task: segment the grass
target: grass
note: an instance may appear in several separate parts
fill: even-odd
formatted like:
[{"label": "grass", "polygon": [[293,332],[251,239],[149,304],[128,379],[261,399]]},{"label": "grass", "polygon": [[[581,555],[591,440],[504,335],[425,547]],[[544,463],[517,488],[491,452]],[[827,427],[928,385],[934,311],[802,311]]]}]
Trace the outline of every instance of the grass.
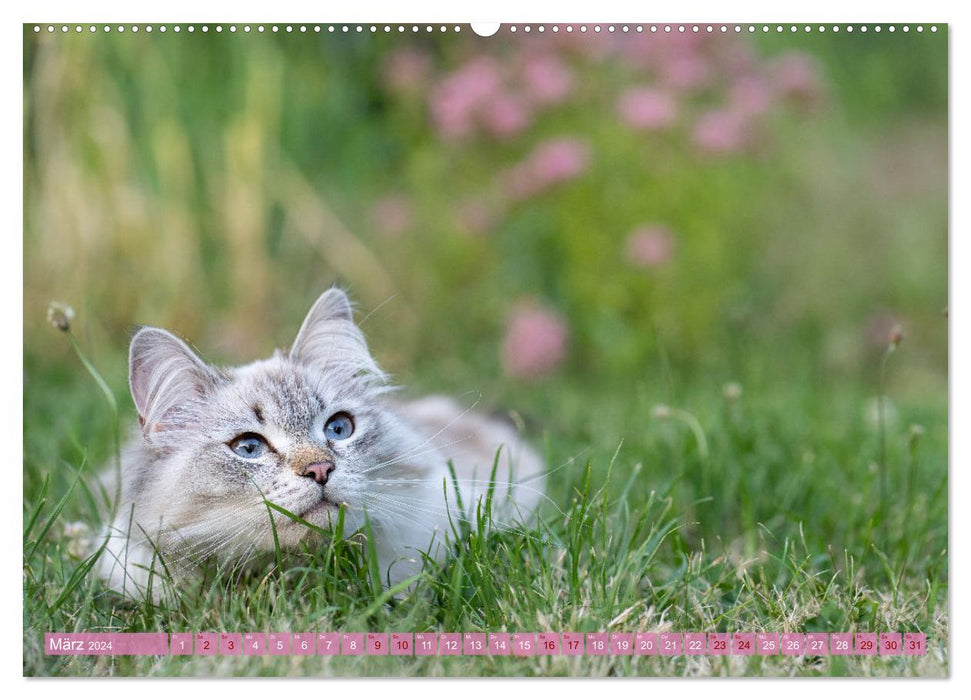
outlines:
[{"label": "grass", "polygon": [[[900,404],[884,438],[862,410],[867,387],[822,387],[791,372],[786,381],[758,380],[755,372],[735,376],[745,391],[723,390],[714,376],[688,379],[668,368],[664,393],[645,381],[623,390],[603,391],[574,380],[508,397],[527,416],[549,416],[543,430],[549,465],[560,466],[549,480],[550,505],[533,531],[486,526],[473,533],[463,528],[452,560],[441,570],[428,566],[413,591],[392,598],[375,583],[366,548],[358,537],[334,541],[316,551],[273,554],[243,571],[211,571],[171,602],[126,604],[86,573],[93,560],[74,557],[65,524],[80,520],[94,525],[97,516],[83,477],[111,457],[111,413],[80,366],[42,369],[28,353],[25,399],[24,668],[25,675],[677,675],[837,675],[944,676],[947,672],[947,534],[946,415],[944,405]],[[652,658],[351,658],[47,657],[41,649],[44,631],[316,631],[922,631],[928,634],[929,655],[917,658],[844,657]],[[57,405],[84,438],[45,429],[40,419]],[[108,381],[122,397],[123,378],[112,372]],[[880,501],[883,480],[894,501]]]}]

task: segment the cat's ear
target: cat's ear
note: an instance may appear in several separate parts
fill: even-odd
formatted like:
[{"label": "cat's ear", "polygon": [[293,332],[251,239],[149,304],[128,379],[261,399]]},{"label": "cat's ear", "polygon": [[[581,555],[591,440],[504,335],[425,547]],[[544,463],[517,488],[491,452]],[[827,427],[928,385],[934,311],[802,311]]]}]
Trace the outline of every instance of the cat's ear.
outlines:
[{"label": "cat's ear", "polygon": [[145,326],[137,332],[131,341],[129,357],[129,380],[131,392],[145,436],[149,439],[156,433],[180,429],[191,419],[185,409],[187,405],[203,396],[215,386],[216,375],[184,342],[165,330]]},{"label": "cat's ear", "polygon": [[305,318],[289,352],[289,357],[292,361],[312,366],[343,369],[354,375],[365,375],[383,382],[385,376],[369,353],[363,334],[353,322],[353,310],[347,295],[340,289],[335,287],[324,292],[313,305]]}]

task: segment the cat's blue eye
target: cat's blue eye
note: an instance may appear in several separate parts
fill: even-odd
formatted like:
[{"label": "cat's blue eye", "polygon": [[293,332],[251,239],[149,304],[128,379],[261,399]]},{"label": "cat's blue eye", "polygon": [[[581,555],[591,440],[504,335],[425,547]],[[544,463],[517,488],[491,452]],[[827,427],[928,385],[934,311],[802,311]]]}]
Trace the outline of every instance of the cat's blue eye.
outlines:
[{"label": "cat's blue eye", "polygon": [[340,412],[330,417],[324,425],[324,436],[330,440],[343,440],[349,438],[354,430],[354,425],[351,416],[344,412]]},{"label": "cat's blue eye", "polygon": [[245,433],[233,439],[229,444],[230,449],[237,455],[245,459],[256,459],[263,455],[268,445],[263,437],[254,433]]}]

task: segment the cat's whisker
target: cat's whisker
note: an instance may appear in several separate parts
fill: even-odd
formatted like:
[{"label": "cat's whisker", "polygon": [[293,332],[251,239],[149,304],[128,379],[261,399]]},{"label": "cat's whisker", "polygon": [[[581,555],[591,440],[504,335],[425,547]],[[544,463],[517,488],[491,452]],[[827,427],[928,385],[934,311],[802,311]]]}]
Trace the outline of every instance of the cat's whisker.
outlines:
[{"label": "cat's whisker", "polygon": [[[492,518],[489,525],[497,531],[524,537],[547,545],[549,541],[526,528],[512,524],[512,521],[505,522]],[[409,515],[416,511],[427,513],[427,509],[409,505],[384,502],[371,507],[371,512],[396,516]],[[457,522],[471,524],[475,524],[475,518],[463,514],[451,513],[452,522]],[[430,533],[435,532],[447,532],[436,526],[427,525],[421,526],[422,530]]]},{"label": "cat's whisker", "polygon": [[[437,437],[457,423],[460,420],[469,414],[477,406],[481,399],[481,396],[474,401],[472,405],[464,410],[455,417],[450,420],[447,424],[432,435],[427,438],[414,449],[418,450],[422,448],[426,445],[433,442]],[[408,457],[404,457],[406,460]]]},{"label": "cat's whisker", "polygon": [[357,322],[358,327],[362,327],[369,318],[386,305],[393,300],[397,296],[393,294],[376,306],[362,318]]},{"label": "cat's whisker", "polygon": [[[501,495],[503,501],[510,501],[514,500],[512,491],[517,490],[524,491],[535,494],[554,508],[559,515],[566,516],[566,512],[561,509],[553,499],[540,489],[526,485],[522,482],[516,482],[493,480],[462,480],[461,485],[478,485],[494,489],[494,498],[501,494],[500,487],[506,493]],[[434,489],[441,489],[441,481],[405,480],[386,479],[374,482],[386,486],[392,486],[400,484],[406,484],[411,488]],[[482,493],[473,493],[473,496],[485,498],[488,494]]]},{"label": "cat's whisker", "polygon": [[[475,518],[459,511],[438,507],[429,506],[427,499],[419,498],[410,501],[402,498],[375,494],[371,494],[365,498],[380,505],[393,505],[417,512],[436,515],[444,519],[450,517],[455,520],[474,522]],[[502,527],[508,527],[509,523],[493,517],[490,521]],[[484,495],[469,505],[483,505]]]},{"label": "cat's whisker", "polygon": [[360,473],[367,474],[374,471],[419,458],[428,454],[432,454],[461,443],[471,439],[476,436],[470,434],[452,441],[443,445],[436,445],[420,451],[397,456],[394,459],[375,464]]}]

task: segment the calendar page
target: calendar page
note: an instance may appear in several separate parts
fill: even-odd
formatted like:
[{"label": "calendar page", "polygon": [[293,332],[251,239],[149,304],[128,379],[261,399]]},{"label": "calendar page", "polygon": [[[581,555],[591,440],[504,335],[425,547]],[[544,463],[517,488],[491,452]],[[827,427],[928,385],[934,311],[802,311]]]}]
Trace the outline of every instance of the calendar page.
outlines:
[{"label": "calendar page", "polygon": [[23,672],[25,676],[946,677],[949,673],[948,422],[948,25],[941,23],[458,23],[26,23],[23,30]]}]

